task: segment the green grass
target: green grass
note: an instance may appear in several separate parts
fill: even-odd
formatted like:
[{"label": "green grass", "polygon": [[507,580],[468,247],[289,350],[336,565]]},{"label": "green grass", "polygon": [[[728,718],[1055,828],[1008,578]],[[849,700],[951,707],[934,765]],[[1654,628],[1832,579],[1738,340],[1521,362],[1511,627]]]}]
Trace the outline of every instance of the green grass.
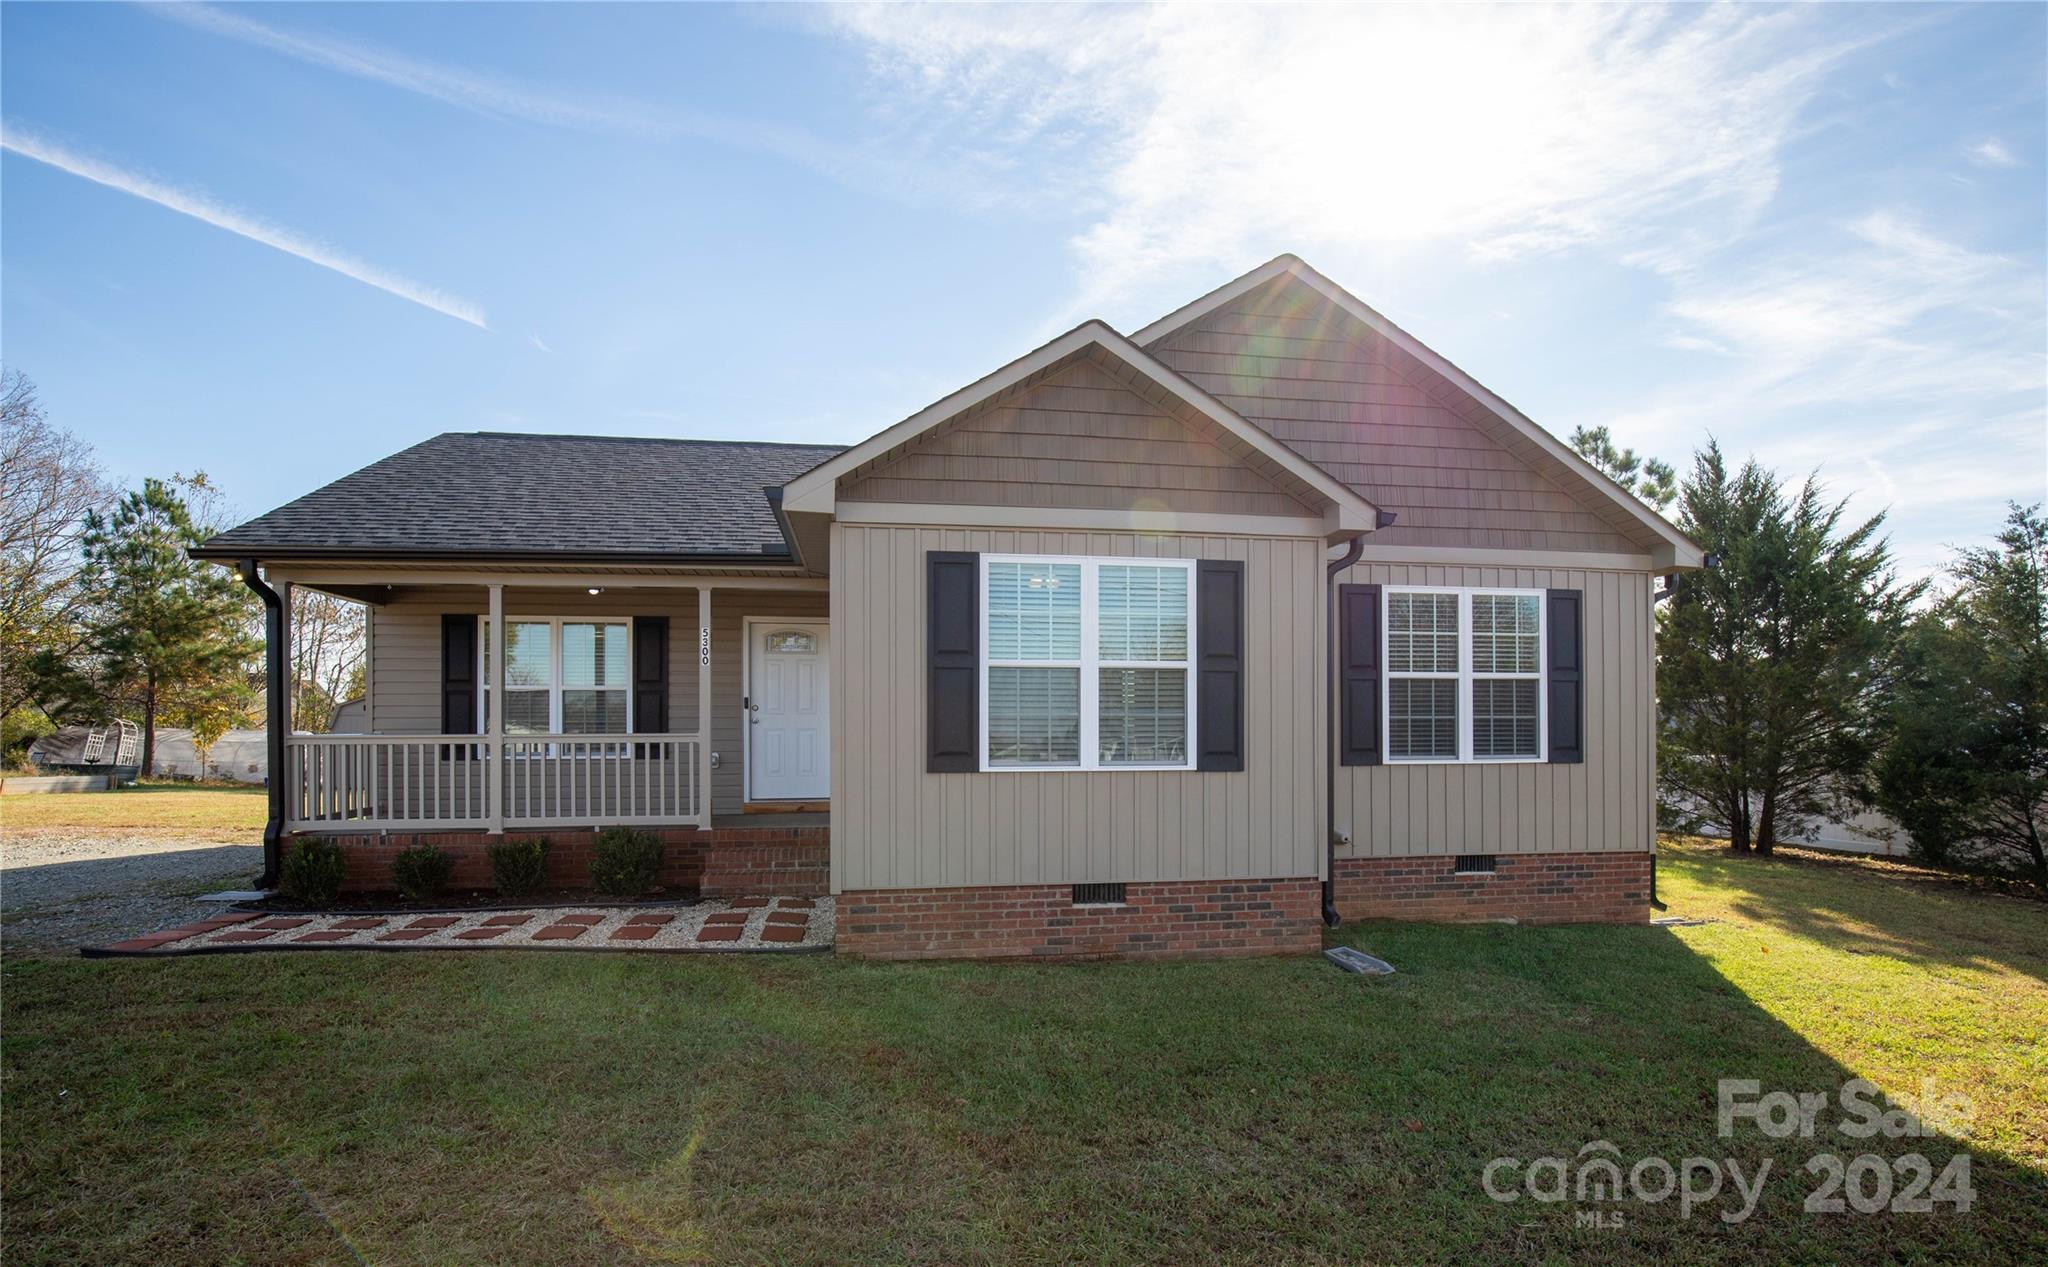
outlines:
[{"label": "green grass", "polygon": [[[2048,1252],[2048,1130],[2043,1121],[2043,1037],[2048,1028],[2048,908],[1843,866],[1731,862],[1703,849],[1668,852],[1660,879],[1674,910],[1724,921],[1689,929],[1352,926],[1340,938],[1391,958],[1401,972],[1383,981],[1343,976],[1314,959],[1136,965],[874,965],[821,957],[681,957],[516,953],[240,956],[151,961],[5,960],[4,1228],[10,1263],[615,1263],[1127,1263],[2040,1261]],[[1715,1137],[1715,1079],[1751,1076],[1770,1088],[1831,1091],[1855,1072],[1910,1088],[1924,1075],[1963,1080],[1980,1113],[1968,1140],[1884,1141],[1876,1152],[1973,1153],[1977,1208],[1969,1215],[1804,1216],[1805,1157],[1843,1144]],[[1725,1227],[1714,1211],[1628,1205],[1621,1230],[1576,1228],[1571,1205],[1495,1204],[1478,1187],[1489,1158],[1573,1153],[1599,1138],[1623,1153],[1776,1159],[1756,1217]]]},{"label": "green grass", "polygon": [[0,795],[0,827],[24,830],[67,829],[203,833],[228,841],[260,837],[268,809],[262,786],[175,783],[146,783],[103,792]]}]

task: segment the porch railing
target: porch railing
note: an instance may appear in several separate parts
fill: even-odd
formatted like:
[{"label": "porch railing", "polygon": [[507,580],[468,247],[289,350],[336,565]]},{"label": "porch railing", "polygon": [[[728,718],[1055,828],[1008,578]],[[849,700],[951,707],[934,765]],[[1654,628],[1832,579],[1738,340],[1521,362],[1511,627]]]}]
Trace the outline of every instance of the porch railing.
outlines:
[{"label": "porch railing", "polygon": [[[551,734],[492,739],[475,735],[386,736],[374,735],[288,736],[284,777],[287,826],[292,829],[461,829],[630,824],[704,824],[705,797],[699,761],[702,738],[696,734],[585,735]],[[490,770],[494,756],[500,764],[499,806],[493,806]]]}]

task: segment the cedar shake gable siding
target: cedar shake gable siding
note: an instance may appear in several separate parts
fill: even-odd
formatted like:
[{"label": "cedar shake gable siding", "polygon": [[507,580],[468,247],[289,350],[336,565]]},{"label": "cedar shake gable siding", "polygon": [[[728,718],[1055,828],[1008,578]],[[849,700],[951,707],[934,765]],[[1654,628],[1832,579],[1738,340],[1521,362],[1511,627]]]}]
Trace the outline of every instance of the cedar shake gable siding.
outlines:
[{"label": "cedar shake gable siding", "polygon": [[1292,274],[1284,273],[1148,345],[1152,355],[1382,508],[1397,513],[1397,522],[1372,534],[1371,546],[1413,545],[1644,555],[1658,542],[1603,491],[1589,487],[1445,378]]},{"label": "cedar shake gable siding", "polygon": [[1296,517],[1320,515],[1320,509],[1298,482],[1234,441],[1188,405],[1137,381],[1097,348],[1069,357],[845,476],[840,495],[844,501],[1099,509],[1168,509],[1191,513],[1228,513]]}]

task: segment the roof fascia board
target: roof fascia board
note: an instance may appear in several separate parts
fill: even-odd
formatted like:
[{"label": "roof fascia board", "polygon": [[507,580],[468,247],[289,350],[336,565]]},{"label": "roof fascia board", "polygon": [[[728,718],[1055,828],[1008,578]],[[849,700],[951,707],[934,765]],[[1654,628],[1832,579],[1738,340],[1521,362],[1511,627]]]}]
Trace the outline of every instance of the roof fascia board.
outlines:
[{"label": "roof fascia board", "polygon": [[835,519],[842,524],[867,525],[1122,531],[1175,534],[1296,537],[1325,537],[1329,528],[1326,517],[1299,517],[1079,508],[993,506],[973,504],[840,501]]},{"label": "roof fascia board", "polygon": [[1368,538],[1357,567],[1384,564],[1515,567],[1563,571],[1590,570],[1658,574],[1672,570],[1652,553],[1639,554],[1585,551],[1531,550],[1491,547],[1377,544]]},{"label": "roof fascia board", "polygon": [[830,585],[828,576],[779,576],[757,577],[719,573],[629,574],[596,572],[532,573],[495,572],[487,569],[472,571],[421,571],[383,570],[370,566],[334,566],[315,563],[303,564],[274,564],[265,566],[266,579],[306,586],[481,587],[496,584],[510,588],[533,589],[559,588],[672,589],[712,588],[774,590],[824,590]]},{"label": "roof fascia board", "polygon": [[219,545],[208,543],[188,549],[188,555],[195,560],[229,562],[247,558],[308,559],[360,561],[484,563],[548,566],[602,564],[644,566],[761,568],[797,568],[789,553],[686,554],[603,551],[555,551],[537,555],[529,551],[487,550],[418,550],[385,547],[375,548],[312,547],[285,544]]},{"label": "roof fascia board", "polygon": [[1663,541],[1656,554],[1667,556],[1658,566],[1694,569],[1703,565],[1704,554],[1695,543],[1534,421],[1437,352],[1295,256],[1283,255],[1141,329],[1133,338],[1140,344],[1150,345],[1287,272],[1454,384],[1509,426],[1600,491]]}]

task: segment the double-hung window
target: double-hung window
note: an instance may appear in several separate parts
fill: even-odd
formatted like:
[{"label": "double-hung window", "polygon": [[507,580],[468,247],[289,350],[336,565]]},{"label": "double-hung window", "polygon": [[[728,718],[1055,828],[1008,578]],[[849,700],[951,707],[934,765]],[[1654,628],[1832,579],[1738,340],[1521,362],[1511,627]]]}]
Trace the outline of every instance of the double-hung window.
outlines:
[{"label": "double-hung window", "polygon": [[1195,752],[1190,683],[1194,561],[1039,557],[983,555],[983,698],[982,769],[1190,769]]},{"label": "double-hung window", "polygon": [[1385,750],[1390,761],[1423,762],[1541,761],[1545,700],[1541,669],[1544,660],[1543,595],[1541,591],[1388,587],[1384,595],[1385,698]]},{"label": "double-hung window", "polygon": [[[507,620],[506,689],[503,723],[507,735],[555,734],[625,734],[630,730],[629,621],[528,617]],[[484,690],[480,692],[479,731],[487,726],[493,640],[489,619],[481,619],[480,668]]]}]

